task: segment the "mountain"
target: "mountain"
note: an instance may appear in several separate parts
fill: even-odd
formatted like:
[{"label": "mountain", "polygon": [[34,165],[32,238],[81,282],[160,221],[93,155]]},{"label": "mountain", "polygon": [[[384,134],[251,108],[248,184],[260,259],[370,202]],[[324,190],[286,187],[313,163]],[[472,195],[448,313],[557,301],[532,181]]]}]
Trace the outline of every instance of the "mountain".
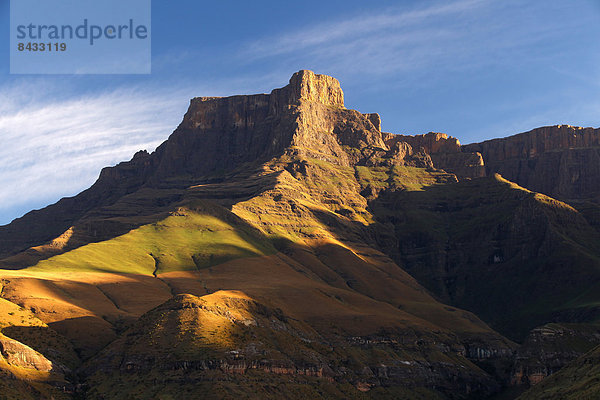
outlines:
[{"label": "mountain", "polygon": [[[129,161],[103,170],[95,184],[81,194],[25,215],[0,229],[0,296],[8,309],[28,315],[16,319],[9,311],[0,313],[0,332],[23,353],[60,367],[45,372],[28,392],[51,398],[58,388],[61,395],[89,398],[282,398],[488,398],[512,383],[534,382],[516,378],[540,373],[528,366],[552,362],[547,375],[590,348],[549,341],[543,348],[518,346],[534,328],[551,322],[567,324],[591,345],[599,316],[600,240],[592,188],[576,207],[520,186],[487,169],[486,149],[460,145],[457,139],[438,133],[410,136],[382,132],[380,115],[346,109],[338,80],[302,70],[292,76],[288,85],[269,94],[194,99],[175,132],[151,154],[141,150]],[[33,385],[13,369],[35,367],[0,364],[0,382],[15,381]],[[540,356],[549,348],[560,349],[551,361]],[[514,358],[526,354],[527,363]]]}]

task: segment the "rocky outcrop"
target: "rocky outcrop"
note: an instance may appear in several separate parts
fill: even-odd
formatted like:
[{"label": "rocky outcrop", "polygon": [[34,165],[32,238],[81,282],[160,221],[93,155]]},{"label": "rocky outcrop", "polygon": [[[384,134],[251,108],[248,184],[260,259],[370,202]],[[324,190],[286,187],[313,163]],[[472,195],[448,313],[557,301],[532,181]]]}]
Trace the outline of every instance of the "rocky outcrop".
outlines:
[{"label": "rocky outcrop", "polygon": [[42,355],[33,349],[17,341],[2,335],[0,335],[0,359],[4,359],[11,366],[37,370],[38,371],[49,372],[55,369],[52,362]]},{"label": "rocky outcrop", "polygon": [[573,127],[568,124],[544,127],[502,139],[495,139],[462,147],[462,152],[480,152],[483,156],[487,173],[500,173],[503,177],[531,190],[564,200],[575,199],[600,199],[600,129]]},{"label": "rocky outcrop", "polygon": [[196,180],[219,171],[230,171],[246,162],[264,161],[285,153],[305,156],[347,166],[360,161],[364,156],[353,157],[348,155],[343,147],[347,146],[361,150],[369,147],[387,150],[378,129],[374,124],[375,116],[366,116],[356,111],[344,109],[344,97],[338,81],[332,77],[316,74],[311,71],[302,70],[292,76],[288,85],[269,94],[215,98],[202,97],[193,99],[183,121],[166,143],[160,146],[150,158],[157,159],[156,174],[148,181],[154,185],[163,185],[166,177],[187,175]]},{"label": "rocky outcrop", "polygon": [[595,325],[573,324],[548,324],[532,330],[521,345],[517,352],[511,378],[511,385],[534,385],[558,371],[570,362],[576,359],[596,346],[600,345],[600,327]]},{"label": "rocky outcrop", "polygon": [[600,382],[597,377],[600,376],[600,345],[568,364],[555,374],[529,389],[518,398],[518,400],[570,400],[597,399],[600,392]]},{"label": "rocky outcrop", "polygon": [[415,148],[423,148],[428,154],[441,153],[459,153],[461,150],[460,142],[455,138],[442,133],[431,132],[423,135],[405,135],[385,133],[385,140],[386,144],[390,145],[395,142],[401,141],[409,144]]},{"label": "rocky outcrop", "polygon": [[446,134],[432,132],[422,135],[401,135],[384,133],[384,139],[386,144],[391,147],[395,144],[400,142],[408,144],[417,151],[421,151],[429,155],[432,160],[433,167],[453,173],[462,179],[467,179],[481,177],[485,176],[484,161],[480,153],[464,151],[457,139]]}]

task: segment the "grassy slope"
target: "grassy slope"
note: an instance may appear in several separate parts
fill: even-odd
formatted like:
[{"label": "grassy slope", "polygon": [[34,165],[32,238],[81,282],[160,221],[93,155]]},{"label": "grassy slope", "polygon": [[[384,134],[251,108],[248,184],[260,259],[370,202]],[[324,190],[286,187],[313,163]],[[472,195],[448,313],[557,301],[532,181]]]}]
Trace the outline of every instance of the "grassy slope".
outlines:
[{"label": "grassy slope", "polygon": [[[354,398],[358,399],[381,398],[431,399],[442,398],[436,391],[395,386],[375,389],[372,393],[360,393],[348,381],[369,379],[354,375],[356,370],[382,363],[393,365],[401,360],[418,358],[424,362],[458,362],[458,359],[445,358],[432,348],[418,350],[405,345],[402,349],[382,346],[330,346],[306,324],[287,317],[279,310],[268,308],[241,292],[220,291],[213,294],[201,297],[186,295],[171,300],[146,314],[120,339],[116,341],[88,364],[92,370],[101,366],[89,379],[92,388],[87,394],[88,398],[126,399],[132,396],[139,399],[162,398],[229,398],[236,396],[255,399],[264,398]],[[331,375],[327,367],[323,377],[308,376],[297,373],[295,369],[319,371],[325,364],[333,368],[346,367],[346,377],[339,382],[332,382],[326,378]],[[129,360],[130,369],[139,370],[138,374],[123,372],[124,360]],[[210,361],[216,361],[219,367],[210,367]],[[232,370],[236,366],[242,368],[243,373]],[[193,390],[186,382],[195,382]],[[243,370],[253,363],[255,368]],[[200,362],[203,367],[194,367]]]},{"label": "grassy slope", "polygon": [[218,264],[235,258],[256,256],[270,254],[276,250],[267,242],[261,242],[248,232],[214,216],[183,208],[180,208],[164,220],[137,228],[121,236],[102,242],[89,244],[66,253],[42,261],[25,270],[29,272],[41,272],[48,271],[59,273],[71,271],[112,272],[149,275],[181,270],[193,270]]},{"label": "grassy slope", "polygon": [[[116,238],[97,243],[92,243],[42,261],[18,273],[24,275],[43,276],[53,280],[64,278],[75,280],[74,273],[124,273],[150,277],[154,273],[168,283],[167,274],[179,271],[198,271],[202,276],[195,286],[212,287],[211,280],[221,280],[221,268],[205,269],[230,261],[228,265],[253,265],[242,258],[267,256],[276,252],[270,241],[285,238],[290,257],[284,261],[285,268],[273,268],[282,276],[306,290],[312,287],[331,286],[346,293],[343,297],[351,298],[353,306],[374,307],[380,301],[402,309],[403,316],[418,326],[440,327],[457,332],[474,332],[492,334],[490,330],[473,315],[438,303],[421,288],[409,275],[388,259],[363,242],[372,220],[365,199],[357,194],[361,186],[353,177],[362,170],[336,166],[323,161],[302,159],[277,161],[271,166],[280,176],[272,189],[233,205],[232,210],[236,215],[205,200],[193,200],[201,189],[192,189],[188,194],[188,208],[180,207],[166,219],[142,226]],[[93,304],[82,300],[83,295],[89,288],[60,285],[61,292],[55,295],[62,303],[72,302],[82,309],[89,309],[93,315],[116,315],[120,312],[143,312],[144,303],[139,307],[127,306],[124,296],[131,297],[125,285],[119,291],[114,284],[101,286],[91,281],[119,308],[111,311],[107,304],[100,307],[101,297]],[[416,187],[448,178],[446,174],[407,167],[394,167],[391,171],[391,185]],[[247,282],[255,280],[268,282],[272,279],[259,270],[248,268],[248,273],[238,272],[225,288],[248,288]],[[44,284],[42,288],[26,286],[41,293],[36,298],[52,297],[57,288]],[[277,292],[277,288],[265,286],[254,294],[269,297],[267,291]],[[339,299],[327,302],[342,315],[352,311],[339,309]],[[305,170],[298,174],[292,169],[299,164]],[[208,189],[213,193],[220,191],[218,186]],[[301,279],[296,275],[299,268],[302,272]],[[359,300],[362,295],[372,300]],[[158,297],[157,303],[165,299]],[[283,306],[294,307],[289,303]]]},{"label": "grassy slope", "polygon": [[[274,186],[265,188],[260,195],[238,202],[231,207],[233,213],[204,199],[212,192],[231,190],[223,185],[190,189],[186,200],[166,219],[142,226],[123,235],[102,242],[92,243],[42,261],[27,269],[12,273],[9,293],[15,297],[28,295],[26,303],[35,307],[44,304],[42,311],[57,324],[70,321],[60,332],[87,337],[91,334],[79,324],[93,326],[107,338],[113,333],[99,328],[100,323],[118,324],[120,316],[136,316],[165,300],[165,289],[175,293],[189,292],[202,294],[220,289],[240,290],[307,323],[322,333],[346,336],[375,334],[382,328],[403,331],[455,346],[459,342],[453,333],[479,335],[495,345],[506,348],[511,346],[472,314],[438,303],[418,285],[414,279],[369,244],[368,237],[372,220],[365,199],[356,194],[361,185],[354,179],[356,171],[322,162],[309,162],[305,173],[273,166],[278,177]],[[395,169],[392,185],[415,185],[424,178],[434,182],[438,177],[422,170],[400,167]],[[480,370],[462,358],[435,351],[434,360],[465,365],[477,375]],[[103,342],[87,344],[88,349],[103,347]],[[77,342],[79,348],[86,349],[86,343]],[[144,299],[138,304],[130,304],[134,299]],[[272,243],[286,254],[277,253]],[[411,359],[419,358],[418,352],[410,355]],[[447,179],[447,174],[440,174],[440,179]]]}]

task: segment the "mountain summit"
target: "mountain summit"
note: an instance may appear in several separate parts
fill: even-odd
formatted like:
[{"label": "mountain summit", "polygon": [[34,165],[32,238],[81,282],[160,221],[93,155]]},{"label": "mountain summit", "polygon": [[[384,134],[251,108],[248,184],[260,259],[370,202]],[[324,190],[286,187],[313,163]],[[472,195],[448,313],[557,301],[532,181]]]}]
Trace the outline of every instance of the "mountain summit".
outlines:
[{"label": "mountain summit", "polygon": [[[553,127],[492,142],[462,146],[457,139],[442,133],[408,136],[382,132],[380,115],[346,109],[338,80],[301,70],[292,76],[288,85],[265,95],[193,98],[180,126],[152,154],[140,150],[131,160],[102,170],[95,184],[78,195],[25,215],[0,229],[1,334],[23,357],[14,357],[0,347],[0,387],[9,391],[14,380],[29,397],[156,398],[167,395],[184,398],[414,398],[483,399],[508,388],[517,393],[599,344],[596,322],[600,317],[600,208],[596,195],[598,130]],[[546,164],[573,179],[540,175]],[[561,335],[546,332],[567,332],[578,339],[575,347]]]}]

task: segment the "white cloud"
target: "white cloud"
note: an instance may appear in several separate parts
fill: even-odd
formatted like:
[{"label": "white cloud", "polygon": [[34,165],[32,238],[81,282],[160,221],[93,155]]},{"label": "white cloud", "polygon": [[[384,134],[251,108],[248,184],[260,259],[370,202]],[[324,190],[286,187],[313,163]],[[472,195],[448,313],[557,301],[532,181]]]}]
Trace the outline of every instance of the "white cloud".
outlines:
[{"label": "white cloud", "polygon": [[354,16],[344,20],[318,24],[300,31],[284,35],[275,40],[268,38],[250,44],[246,53],[255,57],[275,56],[287,53],[296,52],[302,49],[326,46],[327,47],[333,43],[337,45],[344,45],[348,39],[355,40],[363,40],[367,37],[376,35],[380,32],[396,29],[409,29],[429,19],[470,10],[479,6],[484,0],[463,0],[412,10],[398,10],[392,9],[372,15],[364,15]]},{"label": "white cloud", "polygon": [[428,80],[439,71],[467,71],[500,65],[509,66],[539,57],[558,57],[558,54],[532,54],[533,45],[540,42],[550,42],[572,28],[573,21],[558,25],[541,21],[544,17],[538,4],[528,4],[514,0],[456,0],[424,2],[415,9],[404,4],[381,11],[377,10],[360,15],[351,15],[341,19],[319,22],[291,32],[284,32],[276,37],[266,37],[249,43],[240,57],[248,62],[272,61],[295,65],[301,64],[341,76],[349,74],[367,74],[373,76],[410,76],[411,85]]},{"label": "white cloud", "polygon": [[46,97],[58,95],[56,88],[43,88],[31,82],[3,89],[0,93],[0,134],[1,140],[0,154],[0,223],[6,223],[9,216],[1,215],[21,204],[37,204],[56,201],[61,197],[75,194],[89,186],[95,181],[102,167],[130,159],[135,152],[141,149],[152,151],[175,129],[187,107],[189,95],[182,90],[160,91],[137,89],[123,89],[92,95],[61,100],[44,101]]},{"label": "white cloud", "polygon": [[268,37],[249,43],[241,56],[248,61],[285,57],[288,62],[300,60],[328,71],[337,71],[335,73],[367,71],[371,74],[389,73],[416,69],[439,60],[441,55],[453,58],[457,56],[458,47],[469,33],[471,20],[475,18],[480,10],[486,7],[491,2],[480,0],[461,0],[449,2],[438,2],[428,6],[409,10],[406,6],[392,8],[370,14],[354,15],[346,18],[310,25],[294,32],[285,33],[276,38]]}]

